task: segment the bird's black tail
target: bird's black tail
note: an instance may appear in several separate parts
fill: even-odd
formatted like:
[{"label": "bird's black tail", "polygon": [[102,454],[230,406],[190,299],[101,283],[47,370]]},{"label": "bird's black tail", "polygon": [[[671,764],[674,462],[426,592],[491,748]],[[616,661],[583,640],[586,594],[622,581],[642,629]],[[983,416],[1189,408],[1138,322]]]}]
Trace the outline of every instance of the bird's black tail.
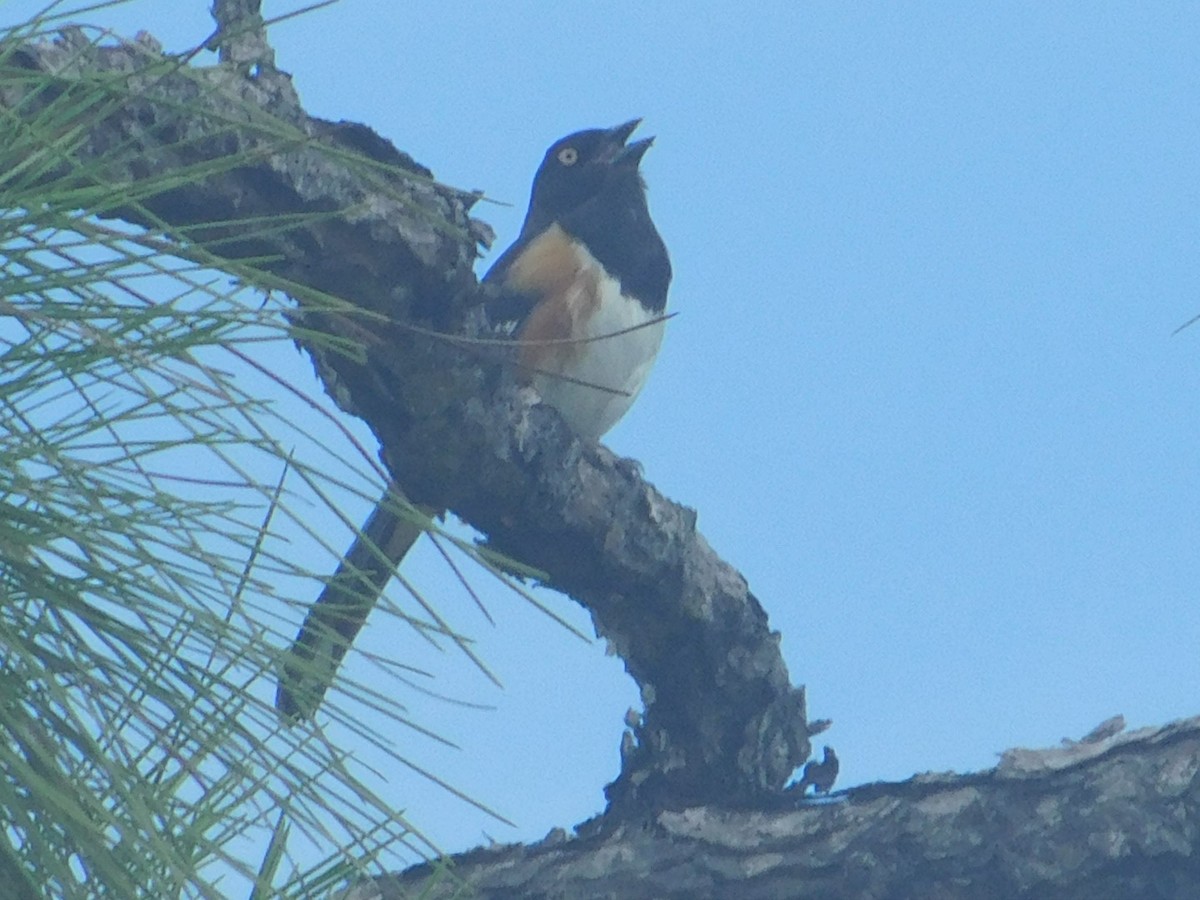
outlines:
[{"label": "bird's black tail", "polygon": [[398,565],[425,529],[415,519],[398,514],[394,488],[389,488],[375,508],[323,591],[311,608],[281,667],[275,705],[283,716],[294,721],[312,716],[331,684],[345,655]]}]

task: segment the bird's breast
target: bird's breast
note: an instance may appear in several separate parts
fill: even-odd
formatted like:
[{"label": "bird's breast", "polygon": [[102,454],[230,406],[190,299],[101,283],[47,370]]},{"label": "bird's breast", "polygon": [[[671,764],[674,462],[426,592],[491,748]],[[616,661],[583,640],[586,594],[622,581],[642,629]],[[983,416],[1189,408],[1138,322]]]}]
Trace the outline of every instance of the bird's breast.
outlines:
[{"label": "bird's breast", "polygon": [[659,314],[646,308],[640,301],[623,292],[621,282],[580,244],[555,225],[533,240],[514,263],[505,281],[509,287],[540,298],[518,332],[518,360],[523,375],[535,385],[543,401],[555,407],[582,438],[596,440],[624,415],[643,386],[661,345],[664,324]]}]

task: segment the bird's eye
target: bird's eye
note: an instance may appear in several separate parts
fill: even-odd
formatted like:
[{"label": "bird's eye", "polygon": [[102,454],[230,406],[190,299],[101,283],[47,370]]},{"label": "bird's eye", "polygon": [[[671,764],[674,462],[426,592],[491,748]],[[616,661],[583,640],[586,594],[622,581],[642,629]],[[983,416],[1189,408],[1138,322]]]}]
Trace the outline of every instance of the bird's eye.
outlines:
[{"label": "bird's eye", "polygon": [[572,166],[577,162],[579,154],[575,147],[568,146],[559,150],[557,154],[557,160],[564,166]]}]

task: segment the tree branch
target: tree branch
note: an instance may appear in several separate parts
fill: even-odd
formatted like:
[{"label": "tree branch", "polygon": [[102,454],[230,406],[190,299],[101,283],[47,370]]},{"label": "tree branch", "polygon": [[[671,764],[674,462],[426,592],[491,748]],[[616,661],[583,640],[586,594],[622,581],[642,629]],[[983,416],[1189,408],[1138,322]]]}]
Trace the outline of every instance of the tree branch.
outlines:
[{"label": "tree branch", "polygon": [[454,896],[464,880],[479,900],[506,898],[596,900],[620,896],[688,900],[745,900],[780,897],[831,900],[1017,900],[1171,900],[1200,896],[1200,725],[1199,718],[1051,750],[1010,750],[995,769],[970,775],[922,775],[900,784],[873,784],[837,795],[834,802],[788,810],[742,812],[703,808],[658,813],[649,823],[628,823],[604,835],[570,840],[558,833],[536,845],[477,850],[453,858],[456,881],[430,887],[428,865],[352,888],[344,900],[397,900],[422,887],[428,900]]},{"label": "tree branch", "polygon": [[[297,289],[302,327],[365,349],[365,353],[333,353],[324,339],[305,343],[337,403],[367,421],[380,439],[387,468],[414,502],[451,510],[486,535],[495,547],[546,572],[550,584],[583,603],[641,688],[645,711],[625,739],[621,775],[609,789],[610,819],[706,803],[748,805],[776,795],[810,748],[803,689],[793,688],[766,615],[740,574],[719,559],[695,529],[695,513],[664,498],[630,465],[602,447],[581,445],[551,409],[533,404],[493,360],[428,330],[471,336],[480,300],[472,268],[477,243],[488,231],[466,215],[474,197],[432,182],[430,173],[363,126],[322,122],[304,115],[281,72],[251,73],[230,65],[200,70],[170,67],[144,43],[96,47],[67,35],[59,41],[25,46],[13,58],[20,66],[55,75],[61,92],[100,76],[123,76],[122,99],[85,122],[76,162],[104,165],[105,177],[131,186],[237,153],[251,162],[177,184],[118,214],[147,227],[163,220],[227,260],[268,257],[272,273],[297,285],[343,297],[354,306],[336,312]],[[11,116],[29,119],[58,95],[14,78],[0,86],[0,100]],[[236,221],[334,211],[280,231],[247,233]],[[348,161],[347,153],[389,165],[386,171]],[[263,112],[289,128],[268,127]]]}]

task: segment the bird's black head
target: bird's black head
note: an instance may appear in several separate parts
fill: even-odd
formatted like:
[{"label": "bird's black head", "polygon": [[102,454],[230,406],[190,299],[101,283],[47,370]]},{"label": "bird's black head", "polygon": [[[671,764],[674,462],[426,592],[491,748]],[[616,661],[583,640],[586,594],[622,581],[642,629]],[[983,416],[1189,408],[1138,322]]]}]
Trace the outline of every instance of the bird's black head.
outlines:
[{"label": "bird's black head", "polygon": [[588,129],[571,134],[554,143],[548,150],[535,176],[529,208],[522,233],[539,230],[570,212],[597,195],[614,172],[627,172],[640,179],[637,173],[640,160],[653,142],[653,137],[626,144],[627,140],[640,123],[639,118],[608,129]]}]

